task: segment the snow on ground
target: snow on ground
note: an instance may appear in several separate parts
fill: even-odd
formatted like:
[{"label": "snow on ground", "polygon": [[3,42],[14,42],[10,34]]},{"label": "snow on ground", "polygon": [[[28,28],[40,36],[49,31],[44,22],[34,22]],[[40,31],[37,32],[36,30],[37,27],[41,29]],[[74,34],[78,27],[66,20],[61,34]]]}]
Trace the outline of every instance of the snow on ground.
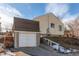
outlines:
[{"label": "snow on ground", "polygon": [[75,52],[79,51],[79,50],[68,48],[70,49],[65,49],[67,48],[60,46],[62,45],[55,43],[57,44],[52,45],[52,49],[53,48],[59,52],[62,53],[68,53]]},{"label": "snow on ground", "polygon": [[75,52],[79,51],[79,50],[75,49],[71,49],[71,48],[68,49],[62,46],[58,43],[50,40],[46,38],[44,39],[47,40],[53,43],[53,45],[51,47],[61,53],[68,53]]},{"label": "snow on ground", "polygon": [[14,56],[16,55],[9,50],[3,48],[4,46],[1,42],[0,45],[0,56]]}]

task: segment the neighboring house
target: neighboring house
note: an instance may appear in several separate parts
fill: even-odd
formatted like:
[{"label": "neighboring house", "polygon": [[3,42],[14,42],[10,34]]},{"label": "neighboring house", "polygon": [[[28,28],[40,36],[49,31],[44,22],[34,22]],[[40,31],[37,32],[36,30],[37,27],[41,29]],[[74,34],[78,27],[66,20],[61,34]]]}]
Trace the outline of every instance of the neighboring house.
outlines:
[{"label": "neighboring house", "polygon": [[53,14],[52,13],[48,13],[48,14],[34,18],[34,20],[39,21],[40,30],[41,34],[45,34],[58,35],[64,35],[64,25],[60,19]]},{"label": "neighboring house", "polygon": [[40,42],[40,38],[39,29],[39,23],[40,22],[31,20],[19,18],[14,17],[14,23],[13,27],[14,39],[14,46],[15,48],[22,47],[34,47],[39,46]]}]

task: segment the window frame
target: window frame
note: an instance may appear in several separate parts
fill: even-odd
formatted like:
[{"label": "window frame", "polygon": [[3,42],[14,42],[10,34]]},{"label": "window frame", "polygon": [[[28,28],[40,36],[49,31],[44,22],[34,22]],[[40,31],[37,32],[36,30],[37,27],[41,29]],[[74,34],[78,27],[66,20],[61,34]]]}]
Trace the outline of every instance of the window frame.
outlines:
[{"label": "window frame", "polygon": [[59,31],[62,31],[62,25],[59,25]]},{"label": "window frame", "polygon": [[51,23],[50,26],[51,28],[55,28],[55,24],[53,23]]}]

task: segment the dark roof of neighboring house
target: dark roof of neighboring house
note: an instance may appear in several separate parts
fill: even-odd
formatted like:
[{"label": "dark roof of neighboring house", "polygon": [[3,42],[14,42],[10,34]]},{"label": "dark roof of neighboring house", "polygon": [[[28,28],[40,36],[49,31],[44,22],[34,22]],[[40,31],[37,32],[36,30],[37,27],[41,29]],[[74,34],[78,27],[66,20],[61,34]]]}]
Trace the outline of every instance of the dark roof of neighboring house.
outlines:
[{"label": "dark roof of neighboring house", "polygon": [[39,22],[31,20],[20,18],[14,17],[14,21],[13,30],[22,31],[30,31],[35,32],[39,32]]}]

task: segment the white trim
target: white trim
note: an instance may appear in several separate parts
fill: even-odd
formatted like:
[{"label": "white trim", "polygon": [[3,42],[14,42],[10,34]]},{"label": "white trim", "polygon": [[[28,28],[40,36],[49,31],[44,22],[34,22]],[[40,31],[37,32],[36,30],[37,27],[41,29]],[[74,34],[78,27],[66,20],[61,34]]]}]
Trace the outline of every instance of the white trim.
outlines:
[{"label": "white trim", "polygon": [[26,33],[24,32],[29,33],[39,33],[41,32],[37,32],[27,31],[13,31],[16,32],[22,32]]}]

